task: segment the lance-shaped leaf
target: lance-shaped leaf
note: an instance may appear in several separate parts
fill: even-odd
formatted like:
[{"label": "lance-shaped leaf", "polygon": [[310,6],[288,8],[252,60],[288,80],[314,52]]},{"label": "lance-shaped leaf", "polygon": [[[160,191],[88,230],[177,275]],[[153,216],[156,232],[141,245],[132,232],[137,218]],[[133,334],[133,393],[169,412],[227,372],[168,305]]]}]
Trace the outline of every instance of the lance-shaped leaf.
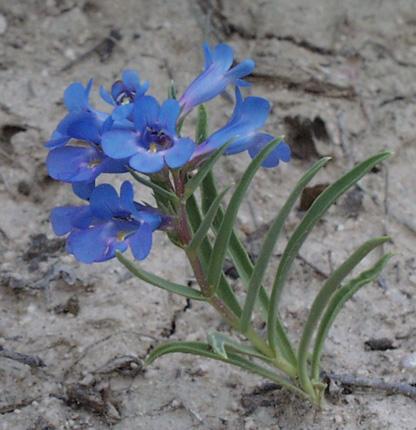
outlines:
[{"label": "lance-shaped leaf", "polygon": [[250,184],[254,176],[264,160],[281,140],[279,137],[266,145],[252,161],[243,175],[233,194],[224,215],[223,220],[216,239],[211,256],[208,271],[208,282],[214,292],[216,290],[222,273],[224,262],[232,232],[239,208]]},{"label": "lance-shaped leaf", "polygon": [[140,279],[150,284],[158,287],[165,290],[188,298],[201,301],[205,300],[204,296],[198,291],[186,286],[181,285],[164,279],[156,275],[146,271],[137,266],[119,252],[117,252],[116,255],[118,260],[134,275]]},{"label": "lance-shaped leaf", "polygon": [[203,104],[198,106],[198,110],[197,123],[195,135],[195,141],[198,145],[199,144],[206,140],[208,136],[208,117],[206,109],[204,105]]},{"label": "lance-shaped leaf", "polygon": [[352,271],[372,250],[388,241],[390,237],[379,237],[366,242],[361,246],[342,264],[335,270],[325,283],[314,300],[305,325],[299,345],[298,352],[298,372],[300,381],[304,389],[309,392],[313,392],[313,387],[309,378],[307,365],[308,353],[308,349],[317,325],[330,299],[342,282]]},{"label": "lance-shaped leaf", "polygon": [[[221,276],[220,285],[218,291],[219,296],[237,317],[241,317],[241,307],[233,291],[224,276]],[[194,194],[186,201],[186,208],[193,231],[198,230],[202,222],[200,211]],[[200,248],[200,253],[199,253],[205,272],[207,269],[210,256],[212,252],[212,248],[210,243],[206,237],[202,242]]]},{"label": "lance-shaped leaf", "polygon": [[[236,232],[232,229],[231,235],[229,243],[228,252],[245,287],[248,288],[249,281],[253,271],[254,266],[245,247],[239,238]],[[217,193],[216,187],[212,172],[209,172],[202,183],[201,187],[202,195],[202,209],[205,214],[208,209]],[[285,329],[278,317],[276,324],[276,329],[279,334],[280,343],[279,346],[284,356],[292,365],[296,366],[296,357]],[[260,286],[259,298],[258,302],[264,318],[267,319],[269,303],[269,299],[266,291],[263,286]],[[218,211],[217,216],[214,220],[213,225],[216,232],[218,235],[224,216],[221,206]],[[219,290],[220,295],[224,291],[223,286],[224,277],[222,273]],[[241,316],[241,311],[235,315]]]},{"label": "lance-shaped leaf", "polygon": [[311,230],[328,209],[337,199],[341,195],[357,182],[369,171],[376,165],[390,156],[392,152],[386,151],[369,158],[360,163],[334,183],[318,196],[289,240],[281,258],[274,281],[270,301],[267,326],[269,343],[272,349],[276,350],[278,340],[278,334],[276,328],[276,321],[278,317],[278,303],[288,274],[293,262],[298,252]]},{"label": "lance-shaped leaf", "polygon": [[311,362],[312,376],[312,380],[318,381],[319,377],[320,364],[320,360],[325,340],[333,322],[345,303],[361,288],[367,284],[375,280],[379,277],[380,273],[393,254],[387,254],[381,258],[368,270],[363,272],[358,276],[336,291],[336,292],[332,297],[323,316],[319,325],[315,341]]},{"label": "lance-shaped leaf", "polygon": [[267,267],[272,256],[275,245],[286,220],[295,203],[305,187],[316,174],[330,159],[328,156],[315,163],[299,181],[278,214],[268,231],[266,235],[256,263],[252,272],[248,286],[248,291],[241,319],[241,331],[244,333],[248,328],[250,324],[253,310],[260,290]]},{"label": "lance-shaped leaf", "polygon": [[204,218],[200,224],[191,241],[187,248],[188,252],[195,252],[200,246],[203,240],[205,239],[220,206],[222,200],[225,194],[229,188],[227,188],[214,199],[210,208],[206,214]]},{"label": "lance-shaped leaf", "polygon": [[278,375],[274,372],[260,366],[242,357],[236,353],[228,352],[226,358],[214,352],[213,351],[210,345],[202,342],[193,342],[178,341],[174,342],[169,342],[161,345],[152,350],[144,362],[148,365],[158,358],[169,353],[180,353],[191,354],[213,359],[237,366],[270,380],[296,393],[302,397],[306,397],[304,392],[295,386],[287,379]]},{"label": "lance-shaped leaf", "polygon": [[194,194],[196,190],[200,185],[206,176],[213,168],[215,164],[223,154],[225,150],[229,143],[226,143],[216,151],[213,154],[210,158],[203,163],[196,174],[191,178],[187,182],[185,188],[185,199],[187,199]]},{"label": "lance-shaped leaf", "polygon": [[[250,258],[246,249],[233,228],[230,238],[228,252],[243,283],[247,288],[254,266]],[[217,191],[212,172],[209,172],[205,178],[201,185],[202,203],[202,210],[205,214],[211,205],[217,193]],[[264,317],[267,318],[267,313],[269,302],[267,294],[264,288],[261,285],[260,289],[259,300]],[[213,222],[213,226],[216,233],[218,234],[224,215],[222,208],[220,207]]]},{"label": "lance-shaped leaf", "polygon": [[159,185],[143,177],[133,170],[129,169],[130,174],[134,177],[135,180],[144,185],[152,189],[156,195],[157,194],[161,199],[168,200],[174,203],[176,203],[179,201],[177,196],[173,193],[165,189]]}]

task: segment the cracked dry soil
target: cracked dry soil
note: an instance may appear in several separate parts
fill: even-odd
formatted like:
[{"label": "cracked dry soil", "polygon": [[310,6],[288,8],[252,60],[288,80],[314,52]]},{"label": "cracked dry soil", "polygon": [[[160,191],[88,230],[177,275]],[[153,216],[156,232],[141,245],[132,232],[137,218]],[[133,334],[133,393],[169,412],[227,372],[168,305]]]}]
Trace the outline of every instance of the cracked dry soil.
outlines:
[{"label": "cracked dry soil", "polygon": [[[95,77],[97,84],[109,84],[125,67],[136,68],[152,85],[152,92],[164,98],[170,78],[182,89],[201,68],[201,42],[209,35],[212,41],[226,41],[234,46],[238,60],[250,55],[257,62],[251,93],[270,98],[274,106],[267,130],[285,132],[297,158],[277,170],[260,172],[239,217],[239,228],[255,256],[267,225],[302,172],[320,155],[331,155],[333,160],[313,184],[319,190],[360,159],[387,147],[395,152],[390,162],[373,171],[331,209],[312,233],[295,264],[281,312],[293,337],[297,338],[318,285],[364,238],[388,233],[394,241],[386,247],[397,254],[377,284],[366,287],[345,308],[330,333],[322,363],[326,371],[415,384],[416,369],[410,365],[416,342],[415,178],[416,149],[416,3],[412,0],[317,0],[313,2],[298,0],[180,0],[147,2],[143,0],[1,0],[0,5],[0,295],[0,430],[81,429],[311,429],[416,429],[415,399],[381,392],[333,387],[322,411],[317,411],[284,391],[257,390],[261,379],[221,364],[182,355],[163,358],[144,371],[141,360],[154,344],[169,339],[203,339],[206,328],[228,330],[208,307],[163,293],[130,277],[116,262],[88,267],[78,264],[64,252],[63,242],[53,236],[47,219],[50,207],[73,201],[69,187],[52,182],[45,172],[43,144],[63,114],[62,91],[70,82]],[[146,268],[176,281],[192,281],[191,272],[180,254],[159,235]],[[217,169],[221,183],[237,181],[248,162],[244,155],[223,160]],[[212,127],[223,124],[231,106],[226,96],[210,109]],[[287,238],[302,215],[300,206],[291,216],[284,232]],[[233,279],[234,288],[241,289],[238,279]],[[276,263],[283,243],[276,249]]]}]

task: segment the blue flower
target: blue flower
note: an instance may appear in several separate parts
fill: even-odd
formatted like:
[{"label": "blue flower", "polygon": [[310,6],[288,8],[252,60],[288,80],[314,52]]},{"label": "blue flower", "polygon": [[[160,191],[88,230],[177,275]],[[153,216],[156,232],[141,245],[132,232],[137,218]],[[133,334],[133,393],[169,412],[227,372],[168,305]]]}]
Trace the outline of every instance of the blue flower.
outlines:
[{"label": "blue flower", "polygon": [[66,144],[71,139],[72,138],[65,133],[65,129],[68,125],[68,124],[75,115],[82,113],[90,113],[92,117],[96,118],[95,112],[91,107],[89,103],[89,96],[92,88],[93,80],[91,79],[86,86],[79,82],[72,83],[64,90],[64,103],[69,113],[60,123],[57,128],[53,133],[50,140],[44,145],[49,148],[55,148]]},{"label": "blue flower", "polygon": [[[64,102],[69,112],[59,124],[46,145],[50,150],[46,161],[49,175],[56,180],[72,183],[74,191],[80,198],[87,199],[95,186],[95,179],[102,173],[122,173],[127,171],[127,163],[123,160],[115,160],[105,156],[101,148],[101,134],[113,126],[114,121],[110,115],[93,109],[88,100],[92,85],[91,79],[85,88],[80,82],[72,83],[64,92]],[[127,120],[117,122],[119,127],[130,127]]]},{"label": "blue flower", "polygon": [[[59,180],[64,182],[89,184],[90,188],[97,177],[102,173],[122,173],[127,171],[127,165],[125,160],[115,160],[106,156],[102,150],[101,145],[101,136],[104,131],[108,129],[110,125],[110,121],[100,121],[96,114],[91,112],[69,113],[64,120],[58,125],[57,132],[69,138],[63,145],[55,146],[49,153],[46,162],[49,175],[54,179]],[[84,198],[84,195],[78,193],[75,188],[74,190],[79,196]]]},{"label": "blue flower", "polygon": [[259,129],[264,126],[270,111],[270,105],[267,100],[259,97],[247,97],[244,101],[238,88],[236,90],[236,103],[233,114],[227,124],[212,134],[206,141],[199,145],[194,154],[193,158],[214,151],[227,143],[229,144],[226,150],[225,154],[234,154],[248,149],[255,139]]},{"label": "blue flower", "polygon": [[110,93],[106,91],[104,87],[100,86],[100,94],[104,101],[115,107],[112,114],[113,120],[118,120],[126,118],[132,113],[134,100],[139,97],[145,94],[149,87],[149,82],[140,83],[140,78],[138,73],[132,70],[126,70],[122,72],[122,79],[117,81],[112,85]]},{"label": "blue flower", "polygon": [[205,64],[205,69],[188,87],[180,99],[180,104],[185,114],[192,110],[195,106],[210,100],[218,95],[225,90],[228,85],[247,86],[250,84],[241,79],[253,71],[255,64],[251,59],[247,59],[236,66],[231,68],[234,56],[232,48],[225,44],[218,44],[213,50],[205,42],[204,46]]},{"label": "blue flower", "polygon": [[110,127],[112,119],[108,114],[95,110],[89,103],[89,97],[94,80],[90,80],[86,86],[79,82],[73,83],[66,88],[64,92],[64,103],[68,111],[68,113],[58,125],[51,138],[44,146],[50,149],[65,145],[71,138],[98,142],[99,138],[99,130],[105,122]]},{"label": "blue flower", "polygon": [[175,100],[171,99],[166,100],[161,106],[153,96],[143,96],[135,100],[133,113],[134,129],[130,129],[114,126],[111,130],[104,133],[102,137],[102,147],[106,155],[114,159],[127,159],[130,166],[137,171],[148,174],[157,173],[166,166],[175,169],[183,166],[190,158],[196,146],[190,138],[182,138],[177,135],[176,128],[177,121],[180,111],[179,103]]},{"label": "blue flower", "polygon": [[[267,100],[259,97],[248,97],[243,99],[241,95],[240,90],[236,87],[236,104],[232,116],[226,125],[212,134],[205,142],[198,146],[193,155],[193,159],[200,157],[213,151],[219,148],[227,143],[228,145],[224,153],[227,155],[235,154],[247,150],[253,159],[261,149],[274,138],[270,135],[257,131],[264,126],[270,111],[270,105]],[[262,163],[262,167],[276,167],[280,160],[285,161],[289,161],[291,157],[290,147],[282,141]]]},{"label": "blue flower", "polygon": [[150,251],[152,244],[152,232],[161,226],[163,220],[160,214],[154,209],[134,202],[133,189],[130,182],[126,181],[121,185],[120,196],[110,184],[103,184],[96,187],[91,194],[89,205],[79,206],[66,206],[54,208],[51,214],[51,221],[54,232],[61,236],[68,234],[67,241],[67,251],[74,255],[77,260],[84,263],[91,263],[105,261],[115,257],[116,251],[125,252],[129,246],[134,257],[139,260],[146,258]]}]

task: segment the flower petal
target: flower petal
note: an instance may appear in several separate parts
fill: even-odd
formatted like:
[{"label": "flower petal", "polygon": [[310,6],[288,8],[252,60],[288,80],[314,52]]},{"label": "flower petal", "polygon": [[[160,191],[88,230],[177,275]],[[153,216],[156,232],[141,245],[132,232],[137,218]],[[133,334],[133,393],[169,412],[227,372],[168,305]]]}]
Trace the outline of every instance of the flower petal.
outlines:
[{"label": "flower petal", "polygon": [[234,140],[229,144],[224,152],[224,155],[231,155],[236,154],[242,152],[246,150],[253,144],[253,140],[256,138],[256,134],[247,134],[240,138],[237,138]]},{"label": "flower petal", "polygon": [[108,91],[101,85],[99,89],[99,93],[102,99],[106,102],[111,105],[114,105],[115,103],[112,97]]},{"label": "flower petal", "polygon": [[137,152],[138,144],[138,134],[130,130],[118,128],[109,131],[103,134],[101,141],[101,145],[103,150],[105,154],[112,158],[117,159],[122,159],[127,158],[131,156]]},{"label": "flower petal", "polygon": [[72,183],[72,187],[73,191],[76,195],[82,199],[87,200],[88,200],[91,194],[95,187],[95,181],[85,181],[81,182],[78,182]]},{"label": "flower petal", "polygon": [[[262,167],[270,168],[275,167],[279,164],[280,161],[289,161],[291,157],[290,147],[283,141],[278,144],[268,156],[262,163]],[[253,158],[260,152],[263,147],[275,138],[271,135],[263,133],[258,133],[253,140],[253,144],[249,147],[248,151],[251,158]]]},{"label": "flower petal", "polygon": [[80,206],[78,212],[74,213],[72,220],[72,225],[74,228],[81,229],[87,229],[92,223],[94,218],[93,214],[89,205],[87,206]]},{"label": "flower petal", "polygon": [[267,119],[270,112],[270,103],[266,99],[259,97],[247,97],[244,101],[241,110],[241,116],[240,121],[242,125],[247,124],[250,130],[261,128],[265,123]]},{"label": "flower petal", "polygon": [[279,156],[280,160],[284,162],[288,162],[291,160],[292,156],[292,152],[290,147],[286,142],[282,141],[278,146],[277,148],[279,151]]},{"label": "flower petal", "polygon": [[134,90],[132,89],[140,88],[140,79],[139,75],[136,71],[129,69],[127,69],[122,72],[122,80],[123,82],[129,90]]},{"label": "flower petal", "polygon": [[123,104],[116,107],[114,109],[112,113],[112,118],[116,121],[120,121],[128,117],[132,112],[134,107],[134,103],[126,103],[128,104]]},{"label": "flower petal", "polygon": [[62,134],[56,130],[55,130],[52,135],[50,139],[46,142],[45,147],[51,149],[59,147],[65,145],[70,139],[70,137]]},{"label": "flower petal", "polygon": [[83,263],[90,264],[94,262],[101,261],[105,259],[111,237],[108,237],[108,229],[106,225],[100,225],[89,229],[73,231],[69,236],[67,240],[67,245],[68,251],[74,255],[77,260]]},{"label": "flower petal", "polygon": [[143,149],[134,156],[130,158],[129,163],[132,168],[140,172],[145,173],[155,173],[160,171],[164,166],[164,161],[162,152],[154,152],[156,153],[149,152]]},{"label": "flower petal", "polygon": [[228,71],[226,75],[229,78],[236,80],[248,75],[253,71],[255,67],[255,63],[254,61],[250,59],[246,59]]},{"label": "flower petal", "polygon": [[130,181],[124,181],[121,186],[120,191],[120,203],[123,208],[131,212],[136,212],[137,210],[134,204],[134,192],[133,187]]},{"label": "flower petal", "polygon": [[153,124],[157,122],[159,118],[160,106],[158,102],[154,97],[150,96],[141,96],[143,97],[136,98],[134,104],[133,118],[137,130],[141,130],[149,124]]},{"label": "flower petal", "polygon": [[100,123],[94,113],[88,112],[78,112],[76,113],[71,113],[66,116],[57,127],[57,131],[72,138],[83,140],[90,142],[98,143],[100,139],[99,128],[100,130]]},{"label": "flower petal", "polygon": [[124,173],[128,172],[128,159],[114,159],[107,157],[105,157],[102,162],[101,165],[101,170],[100,168],[101,173]]},{"label": "flower petal", "polygon": [[229,45],[223,44],[218,44],[215,48],[213,52],[213,60],[214,64],[225,72],[230,68],[233,62],[234,55],[233,50]]},{"label": "flower petal", "polygon": [[46,162],[49,175],[54,179],[69,182],[92,181],[97,177],[100,172],[100,167],[103,157],[101,153],[92,146],[83,147],[67,146],[56,148],[49,152]]},{"label": "flower petal", "polygon": [[166,150],[164,158],[167,165],[171,168],[175,169],[183,166],[191,157],[196,147],[196,145],[191,139],[187,138],[178,139],[170,149]]},{"label": "flower petal", "polygon": [[82,111],[88,108],[88,93],[85,87],[79,82],[75,82],[67,87],[64,93],[64,103],[67,108],[69,112],[77,112]]},{"label": "flower petal", "polygon": [[112,218],[120,209],[120,200],[118,195],[114,187],[109,184],[102,184],[97,186],[91,194],[90,199],[90,206],[93,214],[99,218],[104,220],[108,220]]},{"label": "flower petal", "polygon": [[114,82],[111,88],[111,95],[114,101],[117,102],[120,95],[125,92],[125,88],[126,89],[124,84],[121,80],[117,80],[119,81]]},{"label": "flower petal", "polygon": [[83,207],[71,206],[64,206],[60,207],[53,208],[50,215],[50,219],[54,233],[59,236],[64,235],[71,231],[73,227],[72,222],[73,218],[79,211]]},{"label": "flower petal", "polygon": [[212,51],[208,43],[206,41],[203,45],[204,56],[205,62],[205,69],[207,69],[213,62]]},{"label": "flower petal", "polygon": [[159,121],[163,128],[164,126],[168,132],[172,133],[176,133],[176,124],[180,111],[180,105],[176,100],[172,99],[168,99],[162,104],[159,116]]},{"label": "flower petal", "polygon": [[134,258],[138,260],[142,260],[146,258],[150,252],[152,245],[152,230],[149,224],[143,222],[138,229],[135,234],[134,234],[127,239],[133,254]]}]

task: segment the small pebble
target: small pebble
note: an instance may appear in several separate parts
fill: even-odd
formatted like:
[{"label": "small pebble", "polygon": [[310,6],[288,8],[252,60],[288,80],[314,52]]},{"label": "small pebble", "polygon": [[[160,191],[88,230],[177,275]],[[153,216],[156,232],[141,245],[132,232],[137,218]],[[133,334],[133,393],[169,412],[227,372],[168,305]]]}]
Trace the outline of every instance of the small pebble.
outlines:
[{"label": "small pebble", "polygon": [[7,21],[4,15],[0,14],[0,35],[2,35],[6,32],[8,24],[7,25]]},{"label": "small pebble", "polygon": [[171,405],[170,403],[171,408],[176,409],[180,408],[182,405],[181,401],[177,400],[179,399],[174,399],[171,403]]},{"label": "small pebble", "polygon": [[408,369],[415,369],[416,367],[416,352],[402,358],[401,362],[400,363],[403,368]]},{"label": "small pebble", "polygon": [[64,51],[65,58],[66,57],[70,60],[74,60],[76,57],[76,55],[73,49],[69,48]]}]

